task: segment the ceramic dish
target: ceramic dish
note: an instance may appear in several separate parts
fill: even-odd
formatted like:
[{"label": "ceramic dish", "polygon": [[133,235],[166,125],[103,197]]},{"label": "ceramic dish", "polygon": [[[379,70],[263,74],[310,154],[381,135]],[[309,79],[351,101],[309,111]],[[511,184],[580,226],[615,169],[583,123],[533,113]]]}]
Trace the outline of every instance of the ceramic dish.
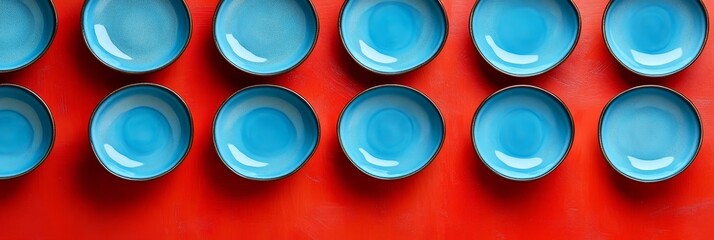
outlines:
[{"label": "ceramic dish", "polygon": [[508,179],[522,181],[538,179],[553,171],[565,158],[572,146],[574,134],[574,126],[571,114],[563,102],[551,93],[543,89],[526,85],[517,85],[500,90],[488,97],[477,110],[473,120],[472,139],[477,153],[486,166],[496,173]]},{"label": "ceramic dish", "polygon": [[471,14],[470,27],[472,39],[478,51],[485,60],[496,69],[511,76],[524,77],[532,76],[544,73],[556,67],[568,57],[575,47],[579,37],[581,23],[579,13],[574,3],[570,0],[537,0],[533,1],[511,0],[480,0],[475,5]]},{"label": "ceramic dish", "polygon": [[319,122],[314,111],[307,101],[295,92],[283,87],[272,85],[257,85],[238,91],[223,104],[216,115],[214,122],[214,144],[222,161],[235,173],[246,178],[256,180],[272,180],[285,177],[295,172],[304,165],[316,149],[320,135]]},{"label": "ceramic dish", "polygon": [[90,120],[90,140],[93,150],[101,164],[111,173],[121,178],[138,181],[154,179],[167,173],[177,167],[189,151],[192,140],[193,130],[192,121],[188,107],[176,93],[160,85],[144,83],[130,85],[119,89],[109,95],[97,106]]},{"label": "ceramic dish", "polygon": [[623,92],[608,103],[603,111],[600,121],[599,132],[600,143],[603,154],[612,167],[625,176],[636,181],[647,182],[653,182],[665,180],[675,176],[686,169],[694,159],[700,149],[702,138],[702,126],[700,117],[694,105],[682,95],[668,88],[650,85],[633,88]]},{"label": "ceramic dish", "polygon": [[41,98],[27,88],[11,84],[0,84],[0,179],[6,179],[21,176],[31,171],[41,164],[48,155],[53,145],[55,134],[55,128],[53,119],[48,107]]},{"label": "ceramic dish", "polygon": [[314,47],[318,36],[318,18],[310,0],[290,0],[276,1],[254,0],[222,0],[217,9],[214,21],[214,38],[221,53],[232,65],[246,72],[256,75],[274,75],[287,72],[295,68],[305,60]]},{"label": "ceramic dish", "polygon": [[141,1],[111,0],[87,0],[83,8],[81,24],[85,41],[92,53],[103,63],[113,69],[127,73],[145,73],[159,70],[174,62],[182,53],[188,45],[192,29],[190,15],[184,0],[163,0]]},{"label": "ceramic dish", "polygon": [[703,3],[698,0],[611,0],[606,9],[603,20],[603,32],[604,38],[610,52],[624,67],[637,74],[652,77],[659,77],[674,74],[684,69],[693,63],[703,50],[708,34],[708,16]]},{"label": "ceramic dish", "polygon": [[57,18],[53,3],[51,0],[0,0],[0,34],[0,73],[14,71],[18,70],[30,65],[42,56],[44,52],[48,49],[54,37],[57,26]]},{"label": "ceramic dish", "polygon": [[448,23],[445,11],[440,0],[347,0],[342,7],[339,19],[339,31],[343,44],[350,55],[355,61],[368,70],[381,74],[401,74],[421,67],[433,59],[442,48],[446,40],[448,32]]},{"label": "ceramic dish", "polygon": [[445,127],[443,117],[432,101],[415,89],[400,85],[381,85],[367,90],[359,94],[348,104],[340,115],[337,132],[342,149],[353,164],[363,172],[375,178],[388,180],[402,178],[415,174],[429,164],[435,157],[443,144],[445,133]]}]

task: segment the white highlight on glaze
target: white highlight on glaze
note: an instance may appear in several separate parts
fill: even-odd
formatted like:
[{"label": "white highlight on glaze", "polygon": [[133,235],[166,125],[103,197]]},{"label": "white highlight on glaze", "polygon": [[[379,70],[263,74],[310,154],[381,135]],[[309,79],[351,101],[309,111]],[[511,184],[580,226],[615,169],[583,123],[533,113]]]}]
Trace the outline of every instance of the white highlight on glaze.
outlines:
[{"label": "white highlight on glaze", "polygon": [[230,46],[233,52],[241,58],[250,62],[259,63],[263,63],[267,61],[267,59],[258,56],[253,53],[240,44],[240,42],[235,38],[233,34],[227,34],[226,39]]},{"label": "white highlight on glaze", "polygon": [[33,107],[27,103],[13,98],[0,98],[0,110],[8,110],[16,112],[25,117],[33,130],[33,139],[31,144],[29,148],[25,152],[23,156],[24,157],[29,159],[31,156],[37,152],[41,144],[43,132],[44,132],[40,117]]},{"label": "white highlight on glaze", "polygon": [[682,57],[683,56],[683,52],[682,48],[678,48],[668,52],[659,54],[650,54],[644,53],[634,50],[630,50],[633,56],[634,60],[640,64],[647,66],[659,66],[667,64],[672,62]]},{"label": "white highlight on glaze", "polygon": [[514,64],[520,64],[522,65],[529,64],[539,61],[539,55],[522,55],[509,52],[503,49],[498,46],[490,35],[485,36],[487,43],[492,49],[497,56],[504,61]]},{"label": "white highlight on glaze", "polygon": [[144,163],[133,160],[126,156],[120,153],[112,146],[108,144],[103,144],[104,148],[108,156],[117,163],[121,165],[122,166],[129,168],[134,168],[139,167],[144,165]]},{"label": "white highlight on glaze", "polygon": [[251,158],[246,155],[239,150],[236,146],[232,144],[228,144],[228,147],[234,159],[235,159],[240,163],[247,166],[252,167],[265,167],[269,164],[267,163],[258,161]]},{"label": "white highlight on glaze", "polygon": [[109,53],[117,57],[127,60],[132,60],[132,58],[120,50],[112,41],[107,31],[105,26],[100,24],[95,24],[94,29],[97,36],[97,39],[101,47]]},{"label": "white highlight on glaze", "polygon": [[674,157],[665,157],[657,159],[651,160],[640,159],[635,157],[630,156],[626,156],[630,162],[632,166],[640,170],[648,171],[657,170],[667,167],[673,163],[674,159]]},{"label": "white highlight on glaze", "polygon": [[399,163],[399,162],[394,160],[390,160],[380,159],[373,156],[363,148],[359,148],[360,153],[364,156],[365,160],[370,163],[381,167],[394,167],[400,164]]},{"label": "white highlight on glaze", "polygon": [[496,150],[495,153],[496,157],[508,166],[513,168],[520,169],[524,170],[533,168],[538,166],[543,163],[543,159],[538,157],[532,158],[518,158],[510,156],[502,152]]},{"label": "white highlight on glaze", "polygon": [[377,50],[371,47],[361,40],[359,40],[360,49],[363,54],[370,59],[380,63],[387,64],[389,64],[397,62],[398,60],[397,58],[378,52]]}]

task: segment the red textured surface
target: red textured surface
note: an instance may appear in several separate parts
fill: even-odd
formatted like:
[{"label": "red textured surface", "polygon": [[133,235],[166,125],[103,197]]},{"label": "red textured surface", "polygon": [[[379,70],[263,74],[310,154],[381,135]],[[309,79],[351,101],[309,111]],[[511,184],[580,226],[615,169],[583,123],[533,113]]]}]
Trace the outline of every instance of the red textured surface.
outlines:
[{"label": "red textured surface", "polygon": [[[332,236],[412,239],[435,235],[448,239],[473,236],[492,238],[671,238],[688,239],[714,237],[714,165],[710,127],[714,127],[714,47],[706,48],[699,60],[688,69],[674,76],[660,79],[642,78],[628,72],[611,57],[602,39],[600,20],[607,1],[576,0],[582,16],[583,28],[577,48],[561,66],[541,76],[528,79],[511,78],[495,71],[482,60],[472,45],[468,29],[468,18],[475,0],[443,0],[449,17],[450,31],[445,48],[435,60],[421,69],[401,76],[385,77],[366,72],[349,58],[342,46],[337,31],[337,18],[342,1],[314,0],[320,19],[320,35],[315,50],[302,66],[284,75],[268,78],[253,77],[240,72],[223,60],[214,45],[211,33],[212,19],[217,0],[188,0],[194,26],[191,42],[179,60],[166,69],[153,74],[137,76],[121,74],[102,65],[91,55],[82,38],[79,19],[82,1],[58,0],[59,28],[54,42],[45,56],[28,68],[14,73],[0,75],[0,81],[22,84],[37,92],[50,106],[57,125],[56,144],[49,158],[33,172],[20,178],[0,182],[0,239],[38,238],[62,236],[145,239],[150,238],[324,238]],[[257,182],[241,179],[221,163],[212,146],[211,123],[218,106],[235,91],[255,83],[271,83],[290,87],[305,97],[316,109],[322,128],[321,142],[314,157],[293,176],[274,182]],[[705,129],[703,149],[691,167],[674,179],[654,184],[636,183],[621,176],[609,167],[599,151],[597,125],[601,109],[607,101],[621,91],[640,84],[661,84],[678,90],[691,99],[701,112]],[[104,170],[93,155],[87,136],[88,120],[93,109],[105,95],[121,86],[137,82],[162,83],[178,92],[188,103],[195,121],[194,144],[187,159],[173,172],[154,181],[132,182],[119,179]],[[420,173],[400,181],[379,181],[362,174],[344,157],[336,138],[335,126],[342,107],[361,90],[383,83],[399,83],[417,88],[433,99],[445,116],[447,130],[445,143],[438,157]],[[492,92],[506,86],[520,83],[533,84],[548,89],[562,98],[575,116],[576,133],[572,151],[561,166],[543,179],[531,182],[511,182],[492,173],[477,159],[469,135],[472,116],[479,103]],[[705,0],[709,6],[714,6],[714,0]]]}]

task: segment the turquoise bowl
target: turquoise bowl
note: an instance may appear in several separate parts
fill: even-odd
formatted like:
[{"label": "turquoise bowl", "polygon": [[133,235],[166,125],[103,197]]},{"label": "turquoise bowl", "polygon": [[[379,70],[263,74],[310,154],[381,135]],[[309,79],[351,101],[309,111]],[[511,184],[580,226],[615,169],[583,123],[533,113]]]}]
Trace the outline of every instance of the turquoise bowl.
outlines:
[{"label": "turquoise bowl", "polygon": [[127,0],[86,0],[82,11],[81,24],[84,39],[89,49],[102,63],[115,70],[127,73],[136,74],[157,71],[166,67],[172,63],[181,55],[188,45],[192,30],[191,17],[186,3],[182,0],[153,0],[149,1]]},{"label": "turquoise bowl", "polygon": [[403,178],[413,175],[424,168],[435,158],[443,143],[445,135],[445,126],[443,118],[435,104],[422,93],[407,86],[390,84],[371,88],[361,93],[351,100],[340,115],[337,129],[339,141],[344,152],[352,163],[360,170],[368,175],[379,179],[390,180]]},{"label": "turquoise bowl", "polygon": [[445,44],[448,33],[448,20],[441,1],[437,0],[347,0],[342,7],[339,18],[339,31],[344,46],[351,57],[363,67],[375,73],[389,75],[400,74],[414,70],[426,64],[435,58]]},{"label": "turquoise bowl", "polygon": [[316,150],[320,136],[319,121],[313,109],[305,99],[293,91],[286,88],[274,85],[257,85],[240,90],[230,97],[219,109],[214,120],[213,134],[215,147],[221,159],[232,171],[241,176],[248,179],[263,181],[279,179],[289,176],[297,171],[303,166]]},{"label": "turquoise bowl", "polygon": [[603,32],[604,38],[610,52],[624,67],[637,74],[650,77],[659,77],[671,75],[683,70],[693,63],[701,53],[706,43],[708,32],[708,18],[706,8],[700,0],[611,0],[605,11],[603,19]]},{"label": "turquoise bowl", "polygon": [[615,97],[608,103],[603,111],[600,121],[599,132],[600,143],[603,154],[612,167],[623,175],[631,179],[642,182],[654,182],[661,181],[671,178],[684,171],[694,160],[702,144],[702,126],[701,119],[694,105],[684,96],[671,89],[660,86],[646,85],[627,90]]},{"label": "turquoise bowl", "polygon": [[563,102],[550,92],[537,87],[526,85],[517,85],[499,90],[487,98],[477,110],[473,120],[472,129],[472,140],[477,153],[486,166],[499,175],[505,178],[518,181],[525,181],[539,179],[556,169],[566,157],[572,145],[574,136],[574,125],[571,114]]},{"label": "turquoise bowl", "polygon": [[54,38],[57,27],[57,17],[52,0],[0,0],[0,73],[19,70],[32,64],[46,52]]},{"label": "turquoise bowl", "polygon": [[531,1],[515,0],[479,0],[475,5],[472,11],[470,21],[470,28],[472,39],[480,55],[492,66],[499,71],[511,76],[526,77],[542,74],[558,66],[572,53],[578,41],[581,27],[581,23],[579,13],[574,3],[570,0],[535,0]]},{"label": "turquoise bowl", "polygon": [[55,135],[55,125],[49,109],[42,99],[29,89],[13,84],[0,84],[0,179],[7,179],[21,176],[31,171],[40,165],[47,157],[53,146]]},{"label": "turquoise bowl", "polygon": [[310,0],[286,0],[276,1],[254,0],[223,0],[219,3],[214,20],[214,39],[218,48],[225,59],[237,68],[251,74],[265,76],[275,75],[287,72],[297,67],[308,57],[317,42],[319,27],[318,18]]},{"label": "turquoise bowl", "polygon": [[174,91],[156,84],[142,83],[125,86],[108,95],[96,108],[90,120],[89,136],[93,151],[100,162],[109,172],[123,179],[138,181],[149,180],[163,176],[178,166],[188,153],[191,145],[193,134],[193,127],[189,109],[183,100]]}]

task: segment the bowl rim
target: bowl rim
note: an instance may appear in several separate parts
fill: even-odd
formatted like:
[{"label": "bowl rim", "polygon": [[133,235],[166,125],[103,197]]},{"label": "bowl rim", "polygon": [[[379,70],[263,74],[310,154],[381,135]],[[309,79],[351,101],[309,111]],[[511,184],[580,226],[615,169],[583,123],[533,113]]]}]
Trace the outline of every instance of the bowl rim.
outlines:
[{"label": "bowl rim", "polygon": [[[619,93],[607,102],[601,113],[598,124],[598,140],[601,153],[610,167],[629,179],[643,183],[654,183],[664,181],[676,177],[687,169],[695,160],[702,146],[704,133],[704,128],[701,116],[693,102],[684,95],[677,91],[671,88],[659,85],[648,85],[641,85],[630,88]],[[615,101],[628,93],[642,89],[656,89],[671,93],[678,97],[691,108],[696,117],[699,128],[699,137],[695,152],[683,168],[672,174],[663,178],[654,179],[650,180],[638,178],[627,174],[618,169],[608,156],[603,143],[602,132],[605,115]]]},{"label": "bowl rim", "polygon": [[[293,90],[276,84],[259,84],[250,86],[240,89],[232,94],[225,100],[223,102],[217,110],[214,116],[212,127],[212,140],[215,151],[223,164],[234,173],[239,176],[249,180],[260,181],[271,181],[283,179],[293,175],[305,166],[315,153],[320,144],[321,134],[321,126],[317,113],[311,104],[304,97]],[[225,158],[221,154],[218,148],[216,132],[216,124],[217,126],[219,116],[230,101],[235,97],[242,93],[257,88],[263,88],[284,91],[296,97],[309,108],[312,114],[312,118],[316,124],[316,140],[309,153],[296,168],[287,173],[274,177],[268,178],[252,177],[241,173],[233,168],[227,163]]]},{"label": "bowl rim", "polygon": [[670,72],[658,74],[652,74],[638,71],[625,64],[614,52],[612,48],[612,44],[608,40],[606,28],[606,21],[609,12],[613,4],[616,0],[609,0],[608,4],[603,12],[601,28],[602,33],[602,37],[608,50],[615,60],[622,66],[631,72],[636,74],[640,76],[654,78],[664,77],[676,74],[690,67],[701,55],[707,43],[709,31],[709,16],[707,8],[705,3],[701,0],[696,0],[699,4],[700,8],[702,9],[705,21],[704,26],[705,29],[703,34],[704,36],[703,41],[697,53],[692,60],[678,69]]},{"label": "bowl rim", "polygon": [[488,63],[491,67],[504,74],[509,76],[522,78],[531,77],[537,76],[543,74],[552,70],[559,66],[569,58],[572,54],[577,46],[579,42],[582,30],[582,17],[578,7],[576,3],[572,0],[566,0],[572,7],[575,13],[577,19],[577,23],[576,34],[573,43],[568,51],[561,59],[551,66],[543,70],[536,72],[525,74],[519,74],[507,71],[498,67],[490,60],[486,57],[479,47],[476,41],[473,25],[474,17],[477,8],[480,3],[488,0],[478,0],[473,6],[470,15],[468,25],[470,35],[472,44],[484,61]]},{"label": "bowl rim", "polygon": [[[432,163],[442,149],[446,135],[446,123],[443,114],[434,101],[425,94],[415,88],[406,85],[398,84],[384,84],[372,87],[371,87],[361,92],[351,99],[343,108],[338,118],[338,121],[336,126],[337,138],[342,151],[349,161],[358,169],[365,174],[374,178],[382,180],[397,180],[407,178],[420,172]],[[365,94],[375,90],[381,89],[382,88],[394,88],[407,90],[413,92],[422,97],[435,109],[439,117],[442,132],[440,141],[434,153],[428,159],[423,166],[413,171],[403,175],[392,177],[379,176],[368,172],[358,165],[347,152],[344,145],[340,129],[346,110],[358,99]]]},{"label": "bowl rim", "polygon": [[189,8],[185,0],[170,0],[173,1],[177,1],[182,3],[183,9],[186,11],[188,20],[188,26],[187,37],[183,44],[181,50],[172,58],[161,65],[155,68],[137,71],[128,70],[123,68],[114,66],[105,61],[104,59],[100,58],[93,48],[90,46],[86,30],[84,24],[87,19],[87,12],[89,3],[96,0],[85,0],[83,4],[82,9],[80,15],[80,27],[82,34],[84,42],[87,47],[94,57],[100,61],[104,65],[112,69],[126,74],[137,75],[151,73],[159,71],[164,69],[171,65],[179,59],[183,54],[186,50],[192,38],[193,28],[193,18]]},{"label": "bowl rim", "polygon": [[[113,175],[125,180],[134,181],[148,181],[156,179],[165,175],[175,170],[183,162],[190,152],[192,148],[194,135],[194,123],[190,108],[181,96],[171,89],[165,86],[160,84],[144,82],[145,83],[137,83],[126,85],[115,90],[106,95],[96,106],[91,115],[88,125],[89,142],[95,157],[106,170]],[[188,117],[188,125],[189,129],[188,136],[188,144],[183,154],[172,167],[156,175],[144,178],[131,177],[122,175],[113,171],[106,166],[104,162],[97,153],[92,133],[92,125],[98,112],[99,108],[103,106],[105,102],[116,94],[128,89],[134,88],[136,87],[148,87],[156,90],[163,91],[176,98],[183,107]]]},{"label": "bowl rim", "polygon": [[444,32],[440,44],[437,48],[435,52],[431,56],[421,63],[409,68],[403,70],[395,71],[382,71],[374,69],[359,61],[349,49],[345,41],[345,37],[343,33],[343,28],[342,23],[345,11],[348,4],[353,1],[360,1],[358,0],[345,0],[340,9],[337,22],[338,28],[338,32],[343,47],[350,57],[359,65],[363,68],[373,73],[381,75],[399,75],[416,70],[426,65],[431,62],[440,54],[444,47],[447,41],[449,33],[449,21],[446,10],[442,1],[443,0],[430,0],[436,2],[443,16],[444,28]]},{"label": "bowl rim", "polygon": [[53,0],[48,0],[54,22],[53,26],[50,30],[50,37],[47,43],[36,57],[35,57],[28,62],[19,66],[9,69],[0,69],[0,73],[7,73],[21,70],[31,65],[37,61],[48,51],[54,40],[58,28],[59,22],[58,16],[55,5]]},{"label": "bowl rim", "polygon": [[[470,130],[472,145],[478,157],[487,168],[498,175],[506,179],[519,182],[533,181],[541,179],[553,172],[565,161],[571,150],[575,140],[575,136],[576,128],[573,116],[566,104],[555,94],[543,88],[532,85],[522,84],[505,87],[496,91],[484,99],[474,113]],[[477,119],[484,106],[494,97],[502,93],[514,89],[528,89],[543,93],[550,98],[563,109],[567,116],[571,130],[569,138],[569,142],[565,152],[564,153],[553,167],[547,171],[539,175],[526,178],[519,178],[507,175],[493,168],[484,158],[478,149],[475,131]]]},{"label": "bowl rim", "polygon": [[319,36],[320,28],[320,23],[317,11],[312,0],[305,0],[310,8],[315,21],[315,31],[313,39],[311,44],[307,52],[302,56],[300,60],[289,67],[285,69],[279,71],[265,72],[266,73],[254,71],[247,68],[242,67],[227,58],[226,54],[221,48],[218,42],[218,39],[216,35],[217,23],[218,16],[221,9],[224,3],[231,0],[220,0],[215,9],[212,22],[212,36],[214,44],[216,48],[224,60],[231,64],[235,68],[252,75],[257,76],[262,76],[264,77],[281,75],[291,71],[295,69],[304,63],[312,53],[316,47]]},{"label": "bowl rim", "polygon": [[9,176],[0,176],[0,180],[6,180],[16,178],[23,176],[32,172],[40,166],[49,156],[53,149],[56,137],[56,124],[53,116],[48,105],[46,103],[38,94],[26,87],[17,84],[9,83],[0,83],[0,88],[7,87],[16,89],[24,92],[35,98],[40,104],[48,114],[51,126],[51,131],[50,142],[47,150],[37,163],[32,167],[20,173]]}]

